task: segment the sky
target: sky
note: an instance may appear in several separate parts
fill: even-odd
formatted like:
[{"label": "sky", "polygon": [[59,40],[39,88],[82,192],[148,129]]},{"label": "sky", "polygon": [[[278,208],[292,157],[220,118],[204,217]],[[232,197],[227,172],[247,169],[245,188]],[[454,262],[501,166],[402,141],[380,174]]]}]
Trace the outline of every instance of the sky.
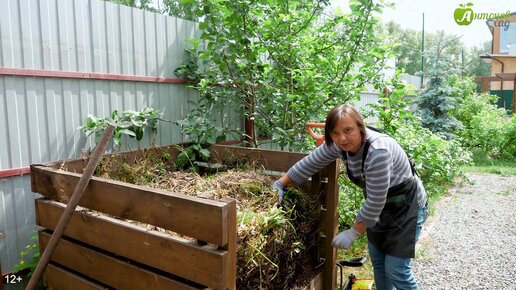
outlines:
[{"label": "sky", "polygon": [[[462,42],[468,47],[479,46],[486,41],[491,41],[492,37],[489,29],[486,24],[485,20],[473,20],[471,24],[462,26],[458,25],[454,20],[453,16],[455,9],[459,8],[459,4],[472,3],[471,9],[476,13],[495,13],[516,12],[516,0],[466,0],[462,1],[458,0],[386,0],[395,4],[395,9],[386,8],[381,18],[386,22],[392,20],[403,27],[421,31],[423,18],[422,14],[424,13],[425,25],[425,32],[435,32],[443,29],[447,34],[452,34],[461,37]],[[339,7],[345,11],[349,11],[348,6],[348,0],[332,0],[332,6]]]}]

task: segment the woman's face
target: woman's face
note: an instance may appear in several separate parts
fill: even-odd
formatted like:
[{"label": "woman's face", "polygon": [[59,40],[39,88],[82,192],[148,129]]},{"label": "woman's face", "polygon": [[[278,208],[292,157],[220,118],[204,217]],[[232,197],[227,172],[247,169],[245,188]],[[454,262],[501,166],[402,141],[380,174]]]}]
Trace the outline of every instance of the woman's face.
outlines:
[{"label": "woman's face", "polygon": [[334,129],[330,134],[330,136],[335,144],[340,148],[345,151],[355,154],[359,151],[362,144],[362,137],[361,132],[359,128],[356,124],[354,120],[348,114],[344,117],[339,119],[336,123]]}]

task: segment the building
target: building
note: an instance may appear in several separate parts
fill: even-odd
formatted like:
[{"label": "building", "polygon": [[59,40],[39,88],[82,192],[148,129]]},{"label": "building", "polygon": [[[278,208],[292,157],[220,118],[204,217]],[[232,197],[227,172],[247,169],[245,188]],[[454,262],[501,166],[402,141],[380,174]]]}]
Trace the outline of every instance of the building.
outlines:
[{"label": "building", "polygon": [[508,19],[488,20],[486,23],[492,34],[492,40],[491,53],[479,56],[485,61],[491,63],[491,76],[487,77],[477,77],[475,80],[482,83],[482,91],[485,92],[489,89],[491,94],[500,96],[498,105],[514,113],[516,112],[516,12],[513,12]]}]

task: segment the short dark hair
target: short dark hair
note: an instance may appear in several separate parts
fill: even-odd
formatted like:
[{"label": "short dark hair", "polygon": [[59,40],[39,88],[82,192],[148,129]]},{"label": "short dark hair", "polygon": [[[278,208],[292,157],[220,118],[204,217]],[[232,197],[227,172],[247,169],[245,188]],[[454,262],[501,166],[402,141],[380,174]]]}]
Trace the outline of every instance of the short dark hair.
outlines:
[{"label": "short dark hair", "polygon": [[360,130],[362,136],[362,140],[364,140],[366,133],[366,129],[365,124],[362,117],[358,112],[353,106],[345,104],[334,107],[328,114],[326,118],[325,125],[325,133],[324,131],[325,142],[327,146],[330,146],[334,143],[331,137],[331,133],[334,129],[337,122],[346,116],[350,115]]}]

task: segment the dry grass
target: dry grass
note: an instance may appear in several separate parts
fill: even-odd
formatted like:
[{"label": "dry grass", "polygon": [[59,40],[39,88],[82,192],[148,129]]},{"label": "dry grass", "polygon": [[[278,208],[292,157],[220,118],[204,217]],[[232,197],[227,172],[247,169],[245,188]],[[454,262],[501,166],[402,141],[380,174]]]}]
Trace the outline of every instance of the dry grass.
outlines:
[{"label": "dry grass", "polygon": [[146,156],[141,160],[123,160],[122,164],[114,162],[114,158],[104,161],[95,174],[104,177],[203,198],[216,199],[231,197],[237,201],[237,289],[290,289],[294,287],[304,285],[314,277],[317,271],[315,270],[316,262],[313,256],[316,246],[319,214],[318,197],[303,194],[297,189],[291,189],[285,195],[283,208],[276,207],[277,195],[270,187],[275,179],[258,170],[231,170],[201,177],[198,173],[175,171],[169,171],[166,164],[160,156]]}]

